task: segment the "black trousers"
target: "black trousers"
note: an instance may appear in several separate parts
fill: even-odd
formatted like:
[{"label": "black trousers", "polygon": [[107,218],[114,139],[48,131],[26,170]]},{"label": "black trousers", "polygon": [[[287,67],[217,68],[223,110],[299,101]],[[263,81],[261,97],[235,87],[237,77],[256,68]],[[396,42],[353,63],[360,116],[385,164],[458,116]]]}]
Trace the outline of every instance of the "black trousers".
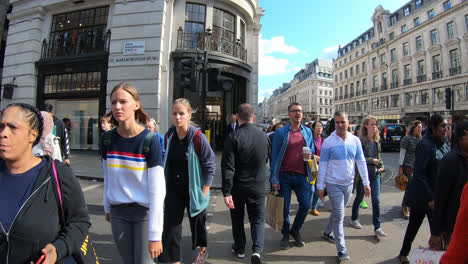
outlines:
[{"label": "black trousers", "polygon": [[423,221],[426,215],[429,221],[430,229],[432,225],[432,210],[427,207],[426,208],[410,207],[410,215],[408,224],[404,238],[402,247],[400,252],[400,256],[408,256],[411,249],[412,244]]},{"label": "black trousers", "polygon": [[265,214],[265,195],[233,194],[232,195],[235,208],[230,210],[232,225],[232,231],[235,250],[240,252],[244,252],[246,243],[246,237],[244,227],[244,221],[245,207],[247,207],[247,211],[250,224],[252,243],[252,251],[255,252],[262,253],[264,246]]},{"label": "black trousers", "polygon": [[188,190],[187,189],[177,185],[173,186],[168,185],[166,194],[164,212],[164,222],[162,238],[163,248],[163,252],[158,259],[159,262],[176,262],[181,261],[181,249],[182,229],[182,225],[185,209],[189,217],[192,239],[192,251],[197,247],[207,247],[206,210],[205,210],[193,217],[190,216],[190,202]]}]

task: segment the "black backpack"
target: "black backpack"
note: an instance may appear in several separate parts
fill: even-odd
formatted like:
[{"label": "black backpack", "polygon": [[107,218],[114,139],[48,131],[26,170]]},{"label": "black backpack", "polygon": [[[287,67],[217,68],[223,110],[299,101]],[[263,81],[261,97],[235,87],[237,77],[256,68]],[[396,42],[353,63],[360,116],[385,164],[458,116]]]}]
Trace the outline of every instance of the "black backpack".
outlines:
[{"label": "black backpack", "polygon": [[[114,127],[114,129],[104,132],[103,137],[103,146],[105,147],[105,151],[101,151],[101,155],[103,159],[106,159],[107,151],[107,147],[112,145],[112,134],[114,133],[115,129]],[[144,141],[143,148],[143,153],[147,161],[151,159],[149,159],[150,151],[150,147],[151,141],[154,136],[153,132],[149,132],[146,136]]]}]

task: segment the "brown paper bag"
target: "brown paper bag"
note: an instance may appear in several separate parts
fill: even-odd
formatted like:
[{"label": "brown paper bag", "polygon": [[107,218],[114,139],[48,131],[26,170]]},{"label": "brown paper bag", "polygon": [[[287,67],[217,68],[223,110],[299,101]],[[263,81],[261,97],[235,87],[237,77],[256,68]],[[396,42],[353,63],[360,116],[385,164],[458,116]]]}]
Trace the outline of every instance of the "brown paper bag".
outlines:
[{"label": "brown paper bag", "polygon": [[266,210],[265,219],[266,223],[271,226],[274,230],[279,231],[282,229],[283,221],[283,217],[284,197],[276,196],[275,194],[270,192],[267,196]]}]

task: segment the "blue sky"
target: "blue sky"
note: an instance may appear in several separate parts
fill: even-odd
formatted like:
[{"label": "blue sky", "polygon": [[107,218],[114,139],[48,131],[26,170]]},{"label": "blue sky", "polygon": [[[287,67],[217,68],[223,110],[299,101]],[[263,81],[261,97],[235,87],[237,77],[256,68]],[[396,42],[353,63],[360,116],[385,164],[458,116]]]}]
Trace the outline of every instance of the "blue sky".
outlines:
[{"label": "blue sky", "polygon": [[371,18],[377,5],[382,5],[384,9],[394,12],[410,0],[329,0],[325,1],[313,0],[259,0],[259,6],[265,10],[264,15],[261,20],[262,27],[259,48],[259,88],[258,99],[260,103],[264,97],[269,97],[274,89],[278,88],[282,83],[291,81],[295,73],[317,58],[328,59],[336,58],[337,49],[340,44],[346,44],[368,29],[372,26]]}]

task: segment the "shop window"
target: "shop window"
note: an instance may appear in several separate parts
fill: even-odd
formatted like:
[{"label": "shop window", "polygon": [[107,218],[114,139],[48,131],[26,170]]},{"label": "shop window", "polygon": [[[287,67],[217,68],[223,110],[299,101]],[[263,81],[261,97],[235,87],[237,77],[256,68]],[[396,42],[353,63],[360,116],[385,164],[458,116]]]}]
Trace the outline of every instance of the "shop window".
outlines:
[{"label": "shop window", "polygon": [[107,47],[106,42],[108,41],[106,31],[109,7],[108,6],[82,10],[56,15],[53,15],[50,35],[46,50],[47,54],[42,55],[46,57],[69,56],[77,56],[97,52],[106,51]]},{"label": "shop window", "polygon": [[64,93],[77,92],[98,91],[102,90],[101,89],[101,72],[87,72],[82,73],[73,73],[50,75],[46,75],[44,79],[44,94]]}]

